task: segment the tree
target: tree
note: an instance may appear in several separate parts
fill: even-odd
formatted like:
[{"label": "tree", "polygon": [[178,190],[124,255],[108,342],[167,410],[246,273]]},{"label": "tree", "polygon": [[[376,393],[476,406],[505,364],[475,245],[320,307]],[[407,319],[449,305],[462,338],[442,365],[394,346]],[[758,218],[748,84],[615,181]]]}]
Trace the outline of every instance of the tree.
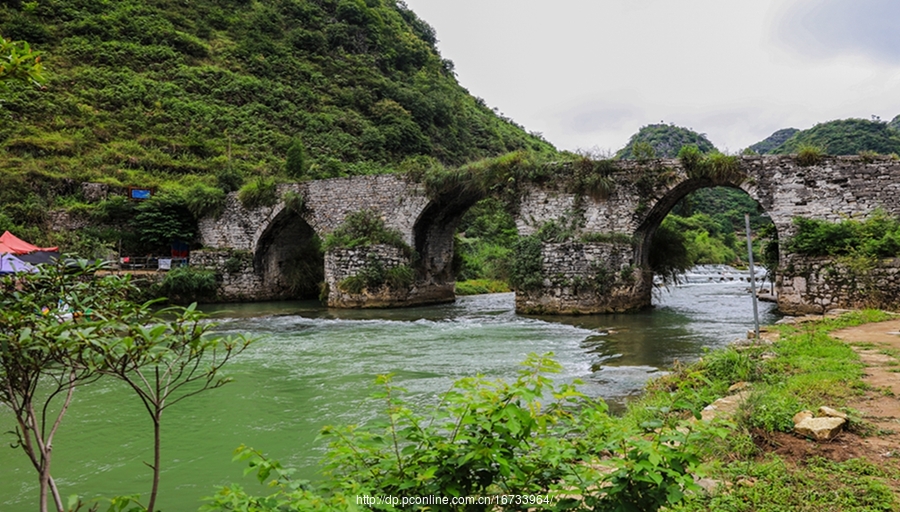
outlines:
[{"label": "tree", "polygon": [[160,474],[160,430],[163,410],[184,399],[229,382],[219,371],[228,361],[247,347],[251,341],[242,336],[224,337],[212,334],[215,324],[204,321],[196,306],[157,309],[155,301],[138,304],[128,299],[128,295],[137,291],[128,277],[96,275],[97,267],[67,268],[62,264],[42,268],[35,274],[7,276],[0,281],[0,403],[10,407],[17,422],[15,447],[21,447],[38,473],[40,485],[40,511],[46,512],[51,494],[58,512],[66,511],[51,473],[53,439],[71,402],[74,389],[79,385],[108,375],[121,379],[134,390],[150,415],[154,426],[154,452],[152,484],[147,510],[155,510]]},{"label": "tree", "polygon": [[207,390],[219,387],[231,380],[218,372],[233,357],[247,348],[251,341],[243,336],[225,337],[210,335],[216,324],[203,321],[204,315],[196,310],[196,303],[186,308],[174,307],[154,311],[148,303],[119,318],[109,326],[116,336],[107,338],[104,343],[92,345],[83,355],[86,366],[95,368],[98,373],[112,376],[125,382],[138,396],[152,420],[154,435],[154,459],[152,465],[152,485],[147,507],[147,511],[155,511],[161,470],[161,428],[162,414],[167,408],[187,398]]},{"label": "tree", "polygon": [[288,175],[293,178],[302,178],[306,169],[306,159],[304,146],[299,139],[294,139],[291,144],[287,152],[286,159],[286,170]]},{"label": "tree", "polygon": [[60,265],[45,267],[36,274],[6,276],[0,282],[0,403],[10,407],[17,422],[15,447],[21,447],[38,473],[40,485],[40,511],[48,511],[48,495],[52,495],[57,511],[65,510],[51,472],[53,440],[70,404],[75,387],[79,384],[97,379],[100,375],[92,369],[79,364],[77,355],[80,347],[98,342],[103,335],[101,327],[106,319],[126,307],[126,294],[135,289],[128,280],[115,277],[93,278],[93,268],[66,269]]}]

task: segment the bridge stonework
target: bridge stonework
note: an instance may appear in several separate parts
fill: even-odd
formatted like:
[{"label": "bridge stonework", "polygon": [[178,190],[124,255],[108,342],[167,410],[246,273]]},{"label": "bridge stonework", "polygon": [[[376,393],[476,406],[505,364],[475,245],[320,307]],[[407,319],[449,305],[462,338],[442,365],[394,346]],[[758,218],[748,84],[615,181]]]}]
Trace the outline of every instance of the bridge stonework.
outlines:
[{"label": "bridge stonework", "polygon": [[[835,222],[850,218],[861,219],[880,208],[892,215],[900,215],[900,162],[886,157],[826,157],[816,165],[802,166],[791,156],[740,157],[739,173],[719,178],[691,176],[676,159],[645,162],[618,162],[610,174],[614,187],[606,197],[595,198],[567,191],[562,183],[553,182],[523,186],[516,223],[521,236],[533,235],[546,222],[564,220],[576,227],[578,238],[559,243],[542,243],[539,285],[517,292],[516,307],[519,312],[552,314],[613,312],[639,309],[651,305],[652,278],[649,263],[650,242],[660,222],[681,198],[700,187],[726,186],[740,188],[758,202],[776,226],[783,247],[775,284],[780,309],[787,313],[815,312],[861,304],[900,307],[900,261],[882,261],[872,271],[868,294],[848,287],[848,279],[834,282],[834,275],[847,276],[851,270],[787,252],[783,242],[794,234],[794,217],[807,217]],[[460,217],[480,198],[449,194],[437,199],[428,198],[423,186],[396,174],[332,179],[279,186],[278,197],[290,190],[305,198],[302,212],[293,212],[281,201],[270,207],[244,208],[233,194],[228,197],[225,211],[218,217],[201,221],[201,240],[205,248],[198,260],[213,268],[226,258],[247,263],[229,265],[230,272],[220,271],[220,294],[227,300],[264,300],[290,297],[292,288],[285,275],[290,264],[316,236],[322,238],[339,226],[350,213],[362,210],[377,212],[417,252],[406,262],[365,250],[356,255],[326,255],[323,265],[330,307],[375,307],[412,305],[453,301],[453,235]],[[407,264],[416,272],[410,288],[349,294],[335,286],[366,258],[384,258],[385,267]]]}]

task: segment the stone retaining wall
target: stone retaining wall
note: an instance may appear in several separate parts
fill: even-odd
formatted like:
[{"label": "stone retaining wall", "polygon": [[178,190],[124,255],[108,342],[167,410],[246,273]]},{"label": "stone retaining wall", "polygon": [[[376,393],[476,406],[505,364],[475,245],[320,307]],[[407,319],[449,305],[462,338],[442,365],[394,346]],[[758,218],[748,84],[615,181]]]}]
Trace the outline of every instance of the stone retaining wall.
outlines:
[{"label": "stone retaining wall", "polygon": [[252,255],[246,252],[226,250],[200,250],[191,252],[190,259],[190,266],[202,269],[216,271],[217,295],[218,300],[225,302],[234,302],[264,300],[274,299],[270,291],[264,284],[262,276],[254,271]]},{"label": "stone retaining wall", "polygon": [[796,314],[823,313],[831,309],[874,308],[900,311],[900,258],[884,259],[869,259],[846,257],[806,257],[798,255],[791,255],[785,258],[776,281],[779,310],[786,314]]}]

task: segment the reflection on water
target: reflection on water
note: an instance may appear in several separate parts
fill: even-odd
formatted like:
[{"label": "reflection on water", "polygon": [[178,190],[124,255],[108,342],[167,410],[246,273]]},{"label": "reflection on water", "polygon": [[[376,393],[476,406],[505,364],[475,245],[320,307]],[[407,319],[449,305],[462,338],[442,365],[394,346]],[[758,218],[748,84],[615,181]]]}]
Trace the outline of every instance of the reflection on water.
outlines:
[{"label": "reflection on water", "polygon": [[[295,302],[217,305],[203,308],[219,319],[225,332],[248,332],[261,338],[227,368],[236,381],[220,389],[193,398],[168,410],[163,427],[164,470],[160,503],[163,510],[194,510],[200,497],[211,494],[213,486],[235,481],[253,489],[253,482],[242,478],[242,465],[230,463],[230,450],[244,442],[301,469],[300,477],[314,478],[316,463],[324,450],[315,437],[322,425],[364,422],[375,414],[376,405],[368,399],[375,375],[388,373],[419,402],[431,402],[457,378],[478,374],[499,378],[513,378],[528,352],[554,352],[564,368],[560,380],[585,380],[584,392],[616,402],[637,392],[646,380],[677,361],[695,360],[706,347],[716,348],[745,335],[753,325],[748,284],[734,269],[701,269],[690,276],[686,284],[659,291],[654,309],[635,314],[570,317],[525,317],[514,314],[512,293],[465,297],[452,304],[399,310],[329,310],[313,302]],[[114,382],[102,382],[80,389],[55,443],[54,473],[64,494],[111,495],[146,492],[148,471],[141,462],[150,459],[150,425],[146,414],[126,389]],[[22,454],[8,449],[0,465],[0,511],[32,511],[36,493],[36,479]],[[8,411],[0,410],[0,432],[14,427]],[[770,304],[761,304],[762,323],[774,321]]]}]

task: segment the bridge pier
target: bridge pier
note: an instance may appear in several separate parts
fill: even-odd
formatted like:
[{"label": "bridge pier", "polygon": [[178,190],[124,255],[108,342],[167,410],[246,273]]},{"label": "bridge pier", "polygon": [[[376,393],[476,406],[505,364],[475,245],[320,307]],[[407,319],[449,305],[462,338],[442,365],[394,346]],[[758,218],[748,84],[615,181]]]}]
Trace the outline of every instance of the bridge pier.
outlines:
[{"label": "bridge pier", "polygon": [[633,311],[651,306],[652,272],[634,264],[634,251],[631,244],[566,242],[562,243],[541,243],[540,266],[533,269],[539,276],[539,280],[533,278],[534,286],[516,290],[516,311],[525,314],[589,314]]},{"label": "bridge pier", "polygon": [[404,307],[449,302],[455,300],[454,283],[428,282],[416,268],[412,256],[401,248],[389,245],[380,244],[364,247],[334,249],[325,254],[325,280],[327,292],[326,302],[329,307],[342,308],[375,308]]}]

